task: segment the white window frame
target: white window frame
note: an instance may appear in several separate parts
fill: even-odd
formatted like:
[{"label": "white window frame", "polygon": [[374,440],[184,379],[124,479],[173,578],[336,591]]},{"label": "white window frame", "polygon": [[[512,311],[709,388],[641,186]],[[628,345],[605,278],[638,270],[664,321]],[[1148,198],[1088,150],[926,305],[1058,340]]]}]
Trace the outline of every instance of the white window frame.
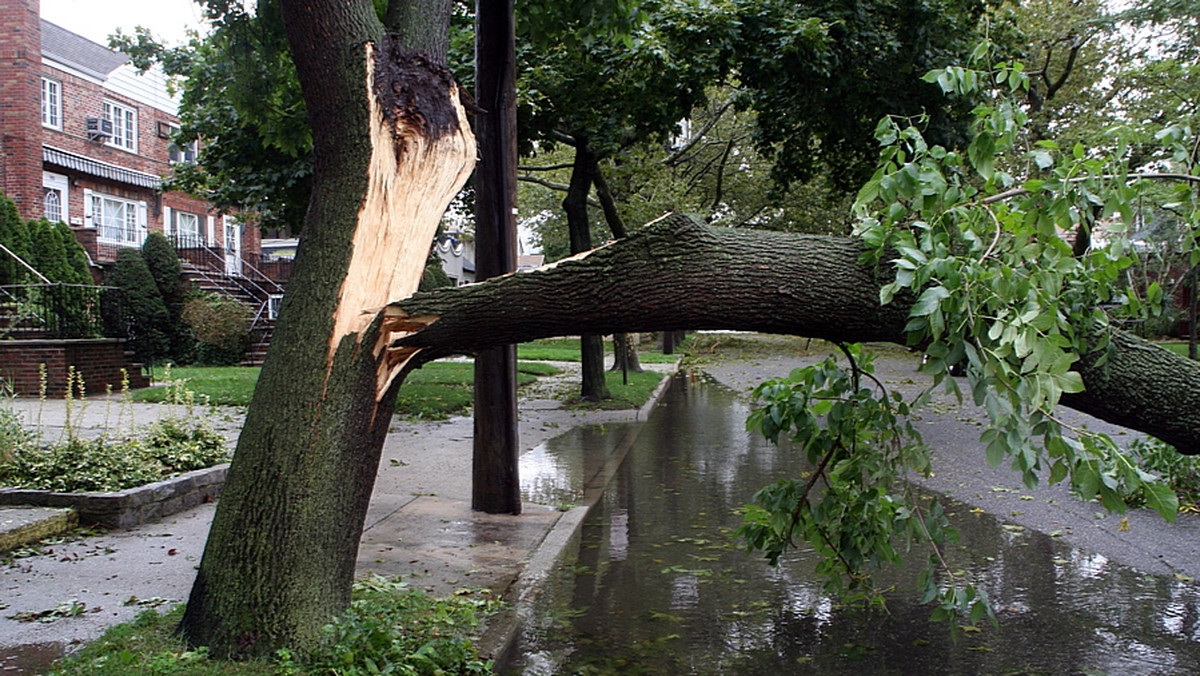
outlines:
[{"label": "white window frame", "polygon": [[171,215],[172,221],[172,231],[178,243],[187,246],[203,246],[204,243],[200,217],[198,214],[173,210]]},{"label": "white window frame", "polygon": [[146,234],[146,203],[102,194],[91,191],[85,191],[85,225],[98,229],[98,241],[123,247],[139,247],[143,244]]},{"label": "white window frame", "polygon": [[43,126],[58,130],[62,130],[62,85],[60,81],[45,77],[41,77],[41,120]]},{"label": "white window frame", "polygon": [[[44,190],[43,203],[43,216],[52,222],[59,221],[69,224],[69,180],[67,176],[50,172],[43,172],[43,186]],[[52,193],[57,195],[59,211],[57,220],[47,207],[49,203],[49,198]]]},{"label": "white window frame", "polygon": [[138,124],[136,108],[111,100],[104,100],[103,105],[104,118],[112,123],[113,132],[106,142],[107,145],[131,152],[137,153]]},{"label": "white window frame", "polygon": [[176,125],[170,125],[171,133],[168,150],[170,164],[196,164],[199,151],[199,140],[194,140],[181,146],[176,139],[180,131],[180,127]]}]

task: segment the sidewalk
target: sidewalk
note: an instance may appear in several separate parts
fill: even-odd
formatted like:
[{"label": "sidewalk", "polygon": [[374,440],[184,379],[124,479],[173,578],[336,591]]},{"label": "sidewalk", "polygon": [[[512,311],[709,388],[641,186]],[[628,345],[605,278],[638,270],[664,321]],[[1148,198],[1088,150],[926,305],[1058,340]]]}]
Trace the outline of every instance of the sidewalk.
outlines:
[{"label": "sidewalk", "polygon": [[[471,511],[472,418],[458,417],[442,422],[396,421],[386,440],[359,552],[359,573],[403,576],[413,586],[441,596],[462,588],[488,588],[512,601],[543,571],[533,569],[549,566],[586,511],[586,505],[526,504],[520,517],[487,515]],[[36,669],[70,646],[93,639],[110,626],[130,620],[146,608],[173,605],[187,599],[216,505],[207,503],[152,524],[44,545],[39,551],[21,550],[0,572],[0,672],[21,673],[13,668]],[[519,416],[523,460],[549,439],[580,425],[632,422],[647,416],[654,403],[638,411],[579,412],[561,409],[557,400],[533,398],[554,385],[547,381],[538,389],[523,393]],[[128,430],[130,419],[141,425],[167,413],[170,407],[150,404],[122,404],[101,399],[71,406],[75,429],[97,434],[108,426]],[[21,399],[12,402],[30,424],[40,420],[45,438],[57,439],[67,421],[68,407],[64,402]],[[572,477],[580,493],[594,496],[620,457],[616,448],[610,460],[591,476]],[[209,420],[234,439],[242,421],[239,409],[220,409]],[[490,626],[482,651],[500,651],[511,628],[504,618]],[[58,609],[69,616],[50,622],[17,621],[18,613],[41,613]],[[0,509],[0,533],[6,521],[26,516],[10,509]],[[646,365],[668,373],[675,365]],[[575,376],[570,369],[556,378],[566,381]]]}]

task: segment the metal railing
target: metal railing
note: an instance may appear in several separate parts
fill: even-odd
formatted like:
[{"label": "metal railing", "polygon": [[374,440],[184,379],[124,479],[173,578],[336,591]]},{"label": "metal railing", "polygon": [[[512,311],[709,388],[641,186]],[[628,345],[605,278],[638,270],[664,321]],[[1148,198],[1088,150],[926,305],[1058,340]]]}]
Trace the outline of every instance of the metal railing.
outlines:
[{"label": "metal railing", "polygon": [[56,283],[50,284],[0,286],[0,338],[8,339],[27,338],[68,339],[91,338],[126,338],[129,332],[123,314],[123,294],[119,288]]},{"label": "metal railing", "polygon": [[[221,284],[215,280],[214,275],[229,280],[238,286],[246,297],[251,299],[256,311],[250,327],[250,333],[254,333],[269,313],[271,298],[284,294],[284,288],[276,280],[265,274],[250,262],[250,254],[240,253],[236,274],[229,274],[226,258],[231,252],[223,247],[207,244],[203,238],[176,236],[174,242],[179,256],[193,265],[199,275],[209,281],[212,286],[221,288]],[[290,274],[290,264],[286,270]]]}]

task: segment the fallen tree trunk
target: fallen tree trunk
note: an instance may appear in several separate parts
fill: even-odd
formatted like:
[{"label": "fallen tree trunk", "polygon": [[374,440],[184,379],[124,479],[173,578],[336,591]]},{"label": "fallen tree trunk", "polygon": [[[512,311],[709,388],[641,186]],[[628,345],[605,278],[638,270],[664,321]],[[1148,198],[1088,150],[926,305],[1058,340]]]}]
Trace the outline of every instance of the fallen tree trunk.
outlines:
[{"label": "fallen tree trunk", "polygon": [[[489,345],[571,334],[690,329],[734,329],[807,336],[835,341],[901,341],[912,298],[898,298],[886,307],[879,304],[879,289],[892,273],[861,265],[862,244],[854,239],[708,227],[674,213],[606,247],[539,269],[498,278],[487,283],[421,294],[390,304],[383,312],[384,328],[393,331],[387,348],[389,365],[405,371],[446,355],[472,353]],[[1088,354],[1076,365],[1088,390],[1078,395],[1063,395],[1063,404],[1108,421],[1137,429],[1166,441],[1185,454],[1200,454],[1200,365],[1118,330],[1106,363],[1097,365],[1098,354]]]}]

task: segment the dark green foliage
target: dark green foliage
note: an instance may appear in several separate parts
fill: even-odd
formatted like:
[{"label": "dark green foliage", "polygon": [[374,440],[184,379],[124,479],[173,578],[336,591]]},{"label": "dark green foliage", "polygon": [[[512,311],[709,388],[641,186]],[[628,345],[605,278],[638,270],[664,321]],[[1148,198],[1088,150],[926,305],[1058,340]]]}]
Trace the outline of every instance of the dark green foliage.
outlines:
[{"label": "dark green foliage", "polygon": [[86,251],[78,241],[73,230],[66,223],[59,222],[51,225],[58,233],[63,243],[66,255],[67,263],[72,271],[70,280],[65,279],[61,281],[77,284],[92,285],[94,281],[91,272],[91,267]]},{"label": "dark green foliage", "polygon": [[878,147],[871,135],[880,117],[928,115],[925,131],[931,142],[954,148],[966,144],[971,100],[949,100],[935,87],[919,79],[931,69],[962,61],[978,38],[977,29],[986,4],[977,0],[930,0],[926,2],[844,2],[832,0],[786,4],[773,0],[738,0],[739,38],[738,71],[745,95],[742,105],[758,111],[758,145],[775,157],[774,177],[782,184],[810,179],[824,166],[841,187],[857,187],[875,167]]},{"label": "dark green foliage", "polygon": [[213,366],[226,366],[240,363],[248,345],[250,318],[246,306],[233,299],[209,294],[193,298],[185,304],[181,315],[183,322],[189,326],[197,342],[194,355],[196,363]]},{"label": "dark green foliage", "polygon": [[176,362],[186,362],[189,358],[196,340],[189,326],[182,319],[183,308],[187,299],[187,291],[182,275],[182,266],[174,246],[164,235],[158,232],[150,232],[143,244],[142,255],[163,300],[169,319],[168,325],[165,329],[170,343],[169,358]]},{"label": "dark green foliage", "polygon": [[[0,244],[22,259],[28,259],[30,244],[29,235],[26,224],[20,217],[14,202],[6,196],[0,194]],[[29,274],[25,267],[10,255],[0,251],[0,285],[26,284]]]},{"label": "dark green foliage", "polygon": [[30,239],[30,247],[27,262],[40,273],[52,282],[77,283],[75,272],[67,258],[67,250],[62,236],[47,220],[41,219],[27,222]]},{"label": "dark green foliage", "polygon": [[116,262],[106,277],[106,284],[122,289],[124,297],[123,313],[128,329],[129,345],[139,362],[150,364],[159,363],[168,357],[170,352],[170,342],[168,334],[170,320],[165,304],[152,275],[140,251],[136,249],[120,249]]}]

